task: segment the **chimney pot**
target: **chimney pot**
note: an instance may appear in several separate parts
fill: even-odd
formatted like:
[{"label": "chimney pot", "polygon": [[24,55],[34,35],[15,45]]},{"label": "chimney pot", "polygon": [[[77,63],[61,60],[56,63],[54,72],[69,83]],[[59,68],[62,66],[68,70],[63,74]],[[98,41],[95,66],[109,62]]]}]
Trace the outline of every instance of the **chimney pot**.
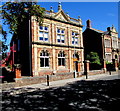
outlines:
[{"label": "chimney pot", "polygon": [[87,28],[91,28],[91,21],[89,20],[87,20],[86,24],[87,22]]}]

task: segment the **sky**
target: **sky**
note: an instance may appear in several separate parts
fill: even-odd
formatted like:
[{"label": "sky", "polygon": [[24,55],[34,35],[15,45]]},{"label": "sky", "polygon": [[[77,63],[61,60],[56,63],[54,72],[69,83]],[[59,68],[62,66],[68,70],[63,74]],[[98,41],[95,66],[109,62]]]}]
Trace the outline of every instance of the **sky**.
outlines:
[{"label": "sky", "polygon": [[[62,8],[65,13],[67,12],[68,13],[70,17],[78,19],[78,17],[79,15],[82,20],[83,30],[84,31],[86,27],[86,22],[89,18],[91,21],[92,28],[94,28],[99,30],[106,31],[107,29],[107,27],[111,27],[113,24],[118,32],[118,2],[75,2],[71,1],[73,2],[61,2]],[[42,8],[43,6],[46,10],[50,10],[51,5],[52,6],[55,13],[56,12],[58,11],[58,2],[38,2],[38,3]],[[10,34],[8,34],[8,38],[10,39],[7,40],[7,44],[9,44],[11,40],[12,35]]]},{"label": "sky", "polygon": [[[111,27],[113,24],[116,28],[118,32],[118,3],[116,2],[61,2],[62,8],[65,13],[68,12],[69,16],[74,18],[78,19],[78,16],[80,16],[82,20],[82,24],[84,25],[83,30],[84,31],[86,27],[86,22],[89,18],[91,20],[91,24],[93,28],[100,30],[106,31],[107,27]],[[50,10],[50,6],[52,6],[54,11],[57,12],[58,10],[58,2],[39,2],[38,4],[42,7],[46,8],[46,10]]]}]

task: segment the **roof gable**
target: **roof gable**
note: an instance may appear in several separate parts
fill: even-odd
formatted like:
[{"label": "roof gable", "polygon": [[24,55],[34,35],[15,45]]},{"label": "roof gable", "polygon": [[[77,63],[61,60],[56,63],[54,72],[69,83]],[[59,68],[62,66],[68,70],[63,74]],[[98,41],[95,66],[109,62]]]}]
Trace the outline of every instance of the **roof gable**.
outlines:
[{"label": "roof gable", "polygon": [[60,20],[65,21],[67,21],[65,22],[70,21],[68,16],[65,14],[63,10],[58,11],[55,15],[54,18]]}]

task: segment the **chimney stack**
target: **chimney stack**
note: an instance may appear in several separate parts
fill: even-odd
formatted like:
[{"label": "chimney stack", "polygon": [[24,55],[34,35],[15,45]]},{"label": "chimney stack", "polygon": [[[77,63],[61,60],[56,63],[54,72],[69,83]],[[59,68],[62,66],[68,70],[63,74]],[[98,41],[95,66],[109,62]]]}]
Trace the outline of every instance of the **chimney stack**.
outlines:
[{"label": "chimney stack", "polygon": [[87,28],[91,28],[91,21],[88,19],[86,23],[87,23],[87,27],[86,25]]}]

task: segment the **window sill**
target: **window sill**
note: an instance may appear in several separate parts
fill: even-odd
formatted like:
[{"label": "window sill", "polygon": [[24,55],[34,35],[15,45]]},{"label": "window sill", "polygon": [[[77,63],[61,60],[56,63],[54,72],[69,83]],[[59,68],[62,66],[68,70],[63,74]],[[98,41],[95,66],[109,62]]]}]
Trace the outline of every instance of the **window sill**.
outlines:
[{"label": "window sill", "polygon": [[51,67],[40,67],[40,69],[49,69]]},{"label": "window sill", "polygon": [[59,69],[63,69],[67,67],[63,66],[59,66],[58,65]]}]

